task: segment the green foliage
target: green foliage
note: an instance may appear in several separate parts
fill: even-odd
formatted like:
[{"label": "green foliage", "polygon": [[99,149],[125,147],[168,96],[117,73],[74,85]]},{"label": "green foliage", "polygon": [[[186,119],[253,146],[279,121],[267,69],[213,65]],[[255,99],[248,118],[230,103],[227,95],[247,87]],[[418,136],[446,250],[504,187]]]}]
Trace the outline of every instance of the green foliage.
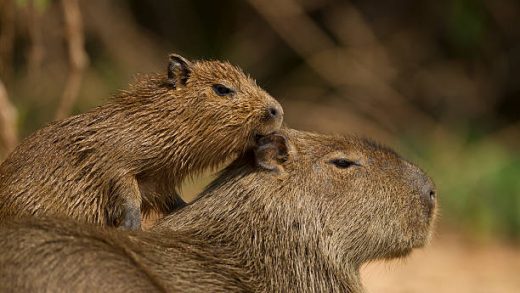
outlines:
[{"label": "green foliage", "polygon": [[29,3],[33,3],[32,4],[36,10],[37,11],[41,13],[44,12],[49,5],[51,0],[15,0],[16,4],[20,7],[25,7],[29,5]]},{"label": "green foliage", "polygon": [[457,226],[481,236],[488,237],[496,235],[504,235],[510,239],[520,240],[520,154],[494,141],[485,141],[465,143],[458,141],[443,140],[435,143],[428,148],[428,153],[424,155],[428,168],[438,187],[441,210],[441,220],[452,226]]},{"label": "green foliage", "polygon": [[454,49],[465,55],[469,52],[476,50],[480,47],[485,38],[487,17],[485,13],[485,9],[484,5],[481,1],[469,0],[452,0],[448,9],[448,15],[447,32],[449,40]]}]

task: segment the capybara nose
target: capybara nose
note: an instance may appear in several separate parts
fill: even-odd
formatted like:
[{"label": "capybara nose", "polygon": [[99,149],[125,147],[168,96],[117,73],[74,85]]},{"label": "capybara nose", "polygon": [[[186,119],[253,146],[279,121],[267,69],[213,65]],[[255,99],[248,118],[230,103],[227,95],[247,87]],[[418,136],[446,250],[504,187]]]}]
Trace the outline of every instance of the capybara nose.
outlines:
[{"label": "capybara nose", "polygon": [[411,164],[408,164],[409,168],[409,177],[411,185],[414,186],[415,196],[419,196],[419,200],[426,209],[428,217],[432,216],[434,210],[436,206],[437,196],[437,192],[432,180],[429,176],[425,174],[422,170]]},{"label": "capybara nose", "polygon": [[270,107],[268,110],[271,117],[273,117],[273,118],[279,115],[278,112],[278,110],[274,107]]},{"label": "capybara nose", "polygon": [[273,106],[269,106],[266,111],[266,117],[268,117],[268,119],[282,119],[283,117],[283,111],[281,107],[282,106],[276,105],[271,105]]},{"label": "capybara nose", "polygon": [[266,121],[272,121],[277,125],[279,126],[283,120],[283,115],[284,115],[282,107],[278,104],[275,104],[268,106],[265,111],[264,118],[265,116]]},{"label": "capybara nose", "polygon": [[432,209],[435,205],[436,199],[436,194],[434,190],[429,190],[425,192],[424,193],[425,200]]}]

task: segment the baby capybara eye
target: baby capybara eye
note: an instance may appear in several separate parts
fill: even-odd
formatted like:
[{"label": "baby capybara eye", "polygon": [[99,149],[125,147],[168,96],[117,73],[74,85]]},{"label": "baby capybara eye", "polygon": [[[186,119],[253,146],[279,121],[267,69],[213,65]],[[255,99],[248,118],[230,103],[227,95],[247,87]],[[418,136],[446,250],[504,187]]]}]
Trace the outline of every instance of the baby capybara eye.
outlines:
[{"label": "baby capybara eye", "polygon": [[339,159],[334,159],[329,162],[335,165],[335,166],[339,168],[344,169],[354,166],[359,166],[359,163],[347,159],[341,158],[337,158]]},{"label": "baby capybara eye", "polygon": [[214,84],[212,87],[215,93],[220,96],[224,96],[229,95],[235,92],[231,89],[221,84]]}]

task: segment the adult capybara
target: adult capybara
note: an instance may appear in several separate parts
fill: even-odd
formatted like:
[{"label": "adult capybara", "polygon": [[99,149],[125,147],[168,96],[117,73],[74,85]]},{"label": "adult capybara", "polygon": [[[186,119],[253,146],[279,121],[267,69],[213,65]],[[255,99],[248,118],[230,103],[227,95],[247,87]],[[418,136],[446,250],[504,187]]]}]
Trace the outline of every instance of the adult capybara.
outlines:
[{"label": "adult capybara", "polygon": [[369,141],[352,137],[335,137],[288,130],[260,138],[256,148],[235,161],[191,204],[164,218],[149,232],[127,232],[54,221],[30,222],[5,224],[0,229],[0,290],[12,291],[27,290],[86,290],[200,292],[363,292],[359,274],[359,267],[367,261],[405,256],[415,248],[423,247],[430,237],[435,213],[435,192],[431,179],[417,167],[403,159],[391,150]]},{"label": "adult capybara", "polygon": [[178,55],[170,55],[167,74],[156,74],[140,77],[128,90],[123,92],[107,103],[88,112],[55,122],[36,132],[23,141],[0,166],[0,219],[31,215],[67,217],[84,222],[135,229],[140,228],[141,214],[153,210],[167,214],[184,203],[177,195],[176,189],[187,176],[193,175],[208,167],[213,167],[242,152],[253,142],[255,135],[267,134],[279,128],[283,118],[283,110],[279,104],[238,68],[226,62],[212,61],[199,61],[191,62]]}]

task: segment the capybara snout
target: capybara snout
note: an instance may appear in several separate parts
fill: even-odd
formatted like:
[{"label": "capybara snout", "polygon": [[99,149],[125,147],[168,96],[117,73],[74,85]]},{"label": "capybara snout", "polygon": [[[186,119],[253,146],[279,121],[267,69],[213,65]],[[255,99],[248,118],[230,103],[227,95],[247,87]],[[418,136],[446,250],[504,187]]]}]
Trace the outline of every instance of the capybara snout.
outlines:
[{"label": "capybara snout", "polygon": [[422,170],[416,166],[408,162],[405,162],[405,166],[407,169],[408,184],[414,189],[414,195],[419,198],[419,200],[422,204],[426,218],[431,219],[432,218],[436,208],[437,196],[437,192],[434,184],[430,177]]},{"label": "capybara snout", "polygon": [[265,105],[264,110],[259,120],[264,123],[259,123],[259,127],[257,130],[257,135],[265,135],[271,133],[276,130],[278,130],[281,126],[283,121],[284,113],[282,106],[276,100],[269,96],[270,97],[266,97],[266,101]]},{"label": "capybara snout", "polygon": [[265,121],[273,121],[273,124],[279,128],[283,119],[283,115],[284,115],[282,107],[276,101],[272,101],[274,102],[266,108],[263,119],[264,118]]}]

